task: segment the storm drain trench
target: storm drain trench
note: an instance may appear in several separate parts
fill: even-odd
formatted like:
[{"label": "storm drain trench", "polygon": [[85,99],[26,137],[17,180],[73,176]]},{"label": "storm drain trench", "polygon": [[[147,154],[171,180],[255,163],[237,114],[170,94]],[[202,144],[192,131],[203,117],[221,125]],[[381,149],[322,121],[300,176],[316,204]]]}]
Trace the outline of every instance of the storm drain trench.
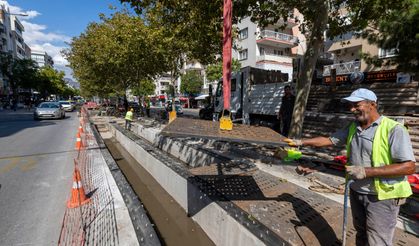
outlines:
[{"label": "storm drain trench", "polygon": [[126,177],[133,189],[144,205],[147,212],[150,218],[154,224],[161,241],[162,245],[183,245],[187,246],[204,245],[215,245],[205,233],[199,225],[192,220],[182,208],[156,181],[121,145],[114,139],[105,139],[104,142],[115,161]]}]

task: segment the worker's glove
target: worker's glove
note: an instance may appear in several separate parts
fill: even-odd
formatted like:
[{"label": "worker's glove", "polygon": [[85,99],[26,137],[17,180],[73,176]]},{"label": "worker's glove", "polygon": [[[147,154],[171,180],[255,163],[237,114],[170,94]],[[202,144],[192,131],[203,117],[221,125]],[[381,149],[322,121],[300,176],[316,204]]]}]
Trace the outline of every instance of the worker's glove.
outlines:
[{"label": "worker's glove", "polygon": [[357,179],[362,179],[366,178],[366,174],[365,169],[363,166],[346,166],[346,170],[347,174],[350,179],[359,180]]},{"label": "worker's glove", "polygon": [[298,139],[293,139],[285,138],[283,141],[287,143],[289,143],[287,144],[291,147],[298,147],[302,146],[302,140]]}]

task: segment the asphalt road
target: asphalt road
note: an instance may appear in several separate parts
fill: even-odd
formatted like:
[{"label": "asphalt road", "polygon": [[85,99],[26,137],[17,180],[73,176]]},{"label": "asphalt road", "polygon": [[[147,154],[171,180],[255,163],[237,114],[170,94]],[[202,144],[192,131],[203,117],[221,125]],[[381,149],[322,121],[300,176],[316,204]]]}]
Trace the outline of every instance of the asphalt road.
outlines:
[{"label": "asphalt road", "polygon": [[73,159],[77,155],[74,149],[75,143],[75,136],[79,122],[76,113],[68,113],[65,120],[50,120],[34,121],[32,113],[24,110],[15,112],[8,110],[0,112],[0,245],[57,245],[58,241],[67,199],[70,194],[72,182]]}]

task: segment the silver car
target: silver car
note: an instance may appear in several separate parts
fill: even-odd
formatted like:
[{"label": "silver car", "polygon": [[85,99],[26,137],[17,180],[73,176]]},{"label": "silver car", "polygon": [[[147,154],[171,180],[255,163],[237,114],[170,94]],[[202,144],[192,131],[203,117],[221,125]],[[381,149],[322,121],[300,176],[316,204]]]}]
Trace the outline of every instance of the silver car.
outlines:
[{"label": "silver car", "polygon": [[34,120],[47,119],[63,119],[65,118],[65,114],[64,110],[60,105],[59,103],[55,102],[41,102],[36,108],[34,114]]},{"label": "silver car", "polygon": [[74,105],[69,102],[71,101],[59,101],[59,104],[63,107],[64,111],[68,111],[70,112],[74,110]]}]

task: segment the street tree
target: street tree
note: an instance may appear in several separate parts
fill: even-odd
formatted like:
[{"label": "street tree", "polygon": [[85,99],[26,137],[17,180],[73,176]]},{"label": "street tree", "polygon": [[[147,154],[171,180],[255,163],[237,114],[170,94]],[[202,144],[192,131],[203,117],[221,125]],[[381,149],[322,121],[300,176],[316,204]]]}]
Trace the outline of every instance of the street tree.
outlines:
[{"label": "street tree", "polygon": [[[217,63],[211,64],[206,67],[206,71],[207,79],[210,81],[218,81],[221,77],[222,79],[222,63],[223,62],[219,61]],[[240,71],[241,65],[241,64],[238,60],[233,58],[232,61],[232,70],[233,72],[237,72]]]},{"label": "street tree", "polygon": [[201,90],[204,82],[203,80],[203,76],[201,75],[200,71],[192,70],[190,70],[181,76],[181,83],[180,92],[190,95],[198,94]]},{"label": "street tree", "polygon": [[[284,28],[289,18],[298,23],[300,31],[306,36],[306,50],[301,62],[296,87],[297,94],[291,126],[290,136],[295,137],[301,136],[305,110],[315,65],[324,41],[324,32],[331,38],[339,37],[348,32],[354,31],[359,32],[370,26],[377,26],[382,16],[405,7],[406,0],[369,0],[363,1],[341,0],[331,0],[327,1],[321,0],[306,1],[302,0],[284,0],[280,1],[264,0],[235,0],[233,4],[233,23],[237,23],[241,18],[250,16],[253,21],[263,27],[273,24],[284,23]],[[222,0],[209,1],[201,0],[190,1],[172,0],[150,0],[146,1],[122,0],[120,2],[129,2],[134,9],[141,15],[157,8],[163,9],[162,13],[165,18],[161,18],[161,26],[165,25],[178,28],[173,31],[185,30],[182,34],[200,42],[212,48],[202,48],[201,53],[191,52],[191,54],[199,54],[206,58],[213,57],[221,52],[221,45],[216,46],[222,41],[220,33],[222,29]],[[193,25],[191,34],[185,34],[189,22]],[[201,37],[207,38],[203,43]],[[205,33],[213,34],[205,37]],[[405,48],[399,46],[399,50]]]},{"label": "street tree", "polygon": [[141,18],[132,16],[125,12],[117,12],[108,17],[100,15],[100,23],[90,23],[85,32],[78,37],[74,38],[70,44],[70,48],[63,52],[69,61],[75,76],[80,82],[82,90],[90,90],[87,94],[108,94],[112,92],[124,96],[125,107],[127,107],[126,93],[128,89],[140,86],[141,82],[154,77],[158,74],[167,70],[162,61],[164,58],[162,50],[160,48],[160,37],[158,33],[147,27]]},{"label": "street tree", "polygon": [[157,0],[145,1],[141,1],[121,0],[121,2],[129,2],[136,12],[145,19],[150,26],[161,33],[162,48],[165,53],[164,63],[170,68],[166,72],[170,72],[171,78],[172,96],[175,96],[175,84],[185,63],[192,60],[198,61],[203,64],[209,64],[215,62],[216,58],[215,54],[220,54],[222,42],[221,40],[222,34],[222,28],[219,24],[222,20],[220,15],[215,19],[205,19],[206,15],[211,15],[210,12],[215,10],[216,13],[221,13],[219,1],[181,1],[177,0],[161,1]]},{"label": "street tree", "polygon": [[18,59],[14,58],[12,54],[8,53],[0,52],[0,71],[9,81],[10,88],[13,93],[13,97],[17,97],[18,93],[18,89],[21,88],[29,89],[34,87],[36,79],[37,71],[38,68],[37,63],[30,59]]},{"label": "street tree", "polygon": [[37,80],[36,84],[34,88],[45,98],[51,94],[61,95],[65,94],[68,86],[66,84],[64,80],[65,73],[62,71],[58,71],[51,67],[43,67],[38,70]]},{"label": "street tree", "polygon": [[133,95],[139,96],[142,97],[154,94],[156,87],[155,82],[154,84],[153,80],[144,80],[140,82],[139,86],[135,86],[132,91]]},{"label": "street tree", "polygon": [[419,1],[415,0],[407,0],[403,2],[404,7],[391,11],[384,15],[379,16],[375,26],[366,29],[359,35],[366,39],[370,42],[385,50],[394,50],[395,56],[390,59],[381,59],[377,56],[373,56],[367,53],[363,54],[365,60],[369,63],[377,66],[388,65],[396,65],[398,70],[418,74],[419,70]]}]

